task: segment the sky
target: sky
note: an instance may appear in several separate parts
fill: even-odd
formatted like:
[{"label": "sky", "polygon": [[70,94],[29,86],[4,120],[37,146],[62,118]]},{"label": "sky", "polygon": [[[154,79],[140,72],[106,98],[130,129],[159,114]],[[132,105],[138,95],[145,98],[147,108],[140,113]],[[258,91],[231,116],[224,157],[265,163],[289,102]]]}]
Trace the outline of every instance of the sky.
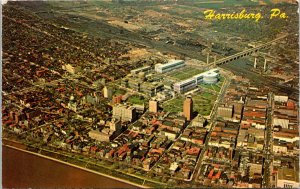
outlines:
[{"label": "sky", "polygon": [[7,2],[7,0],[1,0],[1,4],[6,4]]}]

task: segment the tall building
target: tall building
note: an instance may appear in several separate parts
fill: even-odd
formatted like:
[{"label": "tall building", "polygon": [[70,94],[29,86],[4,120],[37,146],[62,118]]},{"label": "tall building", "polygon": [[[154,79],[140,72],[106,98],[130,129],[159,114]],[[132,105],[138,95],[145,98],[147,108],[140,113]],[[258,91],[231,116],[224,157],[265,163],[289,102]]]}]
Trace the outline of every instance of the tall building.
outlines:
[{"label": "tall building", "polygon": [[158,109],[158,102],[155,100],[150,100],[149,103],[149,111],[152,112],[157,113]]},{"label": "tall building", "polygon": [[136,108],[131,106],[125,106],[120,104],[118,105],[113,107],[113,118],[120,120],[123,122],[128,121],[132,122],[133,121],[136,119]]},{"label": "tall building", "polygon": [[105,86],[103,89],[103,93],[105,98],[107,98],[111,99],[113,95],[113,89],[109,87]]},{"label": "tall building", "polygon": [[186,116],[187,121],[190,121],[192,119],[193,109],[193,102],[191,97],[187,97],[184,102],[183,107],[183,111],[185,118]]}]

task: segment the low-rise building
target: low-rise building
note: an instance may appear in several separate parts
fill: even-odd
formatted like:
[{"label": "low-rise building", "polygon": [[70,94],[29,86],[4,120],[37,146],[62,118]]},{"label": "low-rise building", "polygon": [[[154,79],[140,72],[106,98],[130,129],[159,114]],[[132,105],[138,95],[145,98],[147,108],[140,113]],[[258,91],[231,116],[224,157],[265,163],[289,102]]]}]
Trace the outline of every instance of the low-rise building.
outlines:
[{"label": "low-rise building", "polygon": [[299,182],[299,172],[298,172],[293,169],[284,167],[279,169],[277,174],[276,177],[276,187],[281,188],[298,188],[300,187]]}]

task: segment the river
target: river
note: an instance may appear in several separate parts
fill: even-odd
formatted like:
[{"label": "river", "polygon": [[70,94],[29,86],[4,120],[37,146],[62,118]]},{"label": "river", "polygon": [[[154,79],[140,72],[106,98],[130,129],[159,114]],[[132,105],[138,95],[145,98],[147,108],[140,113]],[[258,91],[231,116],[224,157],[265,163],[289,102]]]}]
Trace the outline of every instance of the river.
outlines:
[{"label": "river", "polygon": [[2,184],[3,188],[63,188],[137,188],[135,186],[103,176],[99,175],[86,171],[61,163],[31,154],[11,148],[2,145]]}]

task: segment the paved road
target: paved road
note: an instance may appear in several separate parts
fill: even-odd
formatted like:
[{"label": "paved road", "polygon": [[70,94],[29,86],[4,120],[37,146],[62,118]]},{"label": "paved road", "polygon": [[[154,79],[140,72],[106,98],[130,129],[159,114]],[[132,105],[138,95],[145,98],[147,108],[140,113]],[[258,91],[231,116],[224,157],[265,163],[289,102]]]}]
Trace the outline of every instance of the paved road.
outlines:
[{"label": "paved road", "polygon": [[269,93],[268,96],[268,108],[267,112],[266,129],[266,138],[264,154],[265,158],[264,165],[264,170],[262,186],[264,188],[268,188],[272,187],[271,184],[271,179],[272,175],[271,173],[273,158],[273,150],[272,146],[273,142],[272,130],[272,119],[274,107],[274,97],[273,93]]},{"label": "paved road", "polygon": [[201,153],[195,169],[196,172],[198,169],[198,172],[193,173],[191,181],[192,180],[196,180],[199,178],[200,170],[205,152],[207,150],[209,141],[211,136],[211,134],[214,129],[215,124],[217,116],[217,109],[221,102],[221,99],[223,99],[225,94],[225,92],[228,87],[230,83],[231,82],[226,79],[223,87],[217,100],[216,101],[215,105],[212,110],[211,118],[210,129],[206,137],[204,147],[201,151]]}]

